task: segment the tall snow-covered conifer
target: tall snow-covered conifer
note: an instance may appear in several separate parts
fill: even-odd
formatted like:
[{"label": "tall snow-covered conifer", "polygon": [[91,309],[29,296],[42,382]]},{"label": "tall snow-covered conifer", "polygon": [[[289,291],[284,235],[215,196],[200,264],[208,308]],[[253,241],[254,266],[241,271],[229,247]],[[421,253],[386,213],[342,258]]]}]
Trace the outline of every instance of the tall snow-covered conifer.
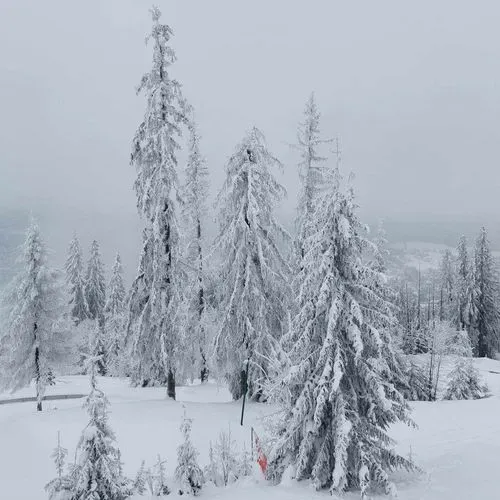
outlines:
[{"label": "tall snow-covered conifer", "polygon": [[477,353],[479,357],[493,357],[498,348],[498,344],[500,335],[500,310],[498,302],[500,290],[498,276],[498,272],[491,252],[486,229],[482,227],[476,242],[474,258],[474,272],[476,295],[474,301],[476,316],[474,325],[477,331]]},{"label": "tall snow-covered conifer", "polygon": [[443,255],[439,271],[440,291],[440,320],[446,320],[450,321],[456,317],[458,311],[457,298],[455,269],[454,262],[454,258],[450,250],[446,249]]},{"label": "tall snow-covered conifer", "polygon": [[382,275],[363,261],[362,252],[367,243],[362,234],[362,227],[356,215],[352,191],[345,195],[340,192],[338,172],[335,172],[332,184],[319,203],[314,216],[315,226],[308,243],[299,276],[299,311],[293,321],[290,342],[291,367],[282,380],[279,395],[284,405],[284,417],[270,457],[268,475],[280,479],[286,467],[293,466],[296,480],[312,478],[317,488],[328,488],[335,493],[358,487],[365,496],[371,484],[379,484],[389,493],[394,489],[388,478],[388,471],[400,466],[412,469],[412,464],[395,453],[387,429],[391,423],[399,421],[410,422],[407,404],[402,396],[383,373],[387,358],[382,331],[393,323],[392,307],[379,292]]},{"label": "tall snow-covered conifer", "polygon": [[[273,215],[274,206],[285,196],[285,190],[275,179],[272,169],[281,167],[281,163],[268,152],[263,134],[254,127],[236,148],[226,167],[226,179],[218,198],[220,230],[216,243],[222,254],[221,277],[222,313],[219,330],[215,340],[215,350],[217,362],[229,383],[233,397],[237,399],[249,389],[250,395],[256,398],[261,396],[262,382],[268,375],[269,360],[278,340],[285,328],[288,268],[280,252],[280,239],[288,240],[288,236]],[[245,364],[249,360],[247,381]]]},{"label": "tall snow-covered conifer", "polygon": [[117,252],[113,267],[108,289],[109,290],[108,297],[105,308],[105,325],[107,348],[106,347],[107,361],[107,366],[113,375],[121,375],[120,360],[125,334],[125,289],[123,281],[123,271],[120,254]]},{"label": "tall snow-covered conifer", "polygon": [[102,325],[104,311],[104,307],[106,302],[106,287],[104,273],[104,267],[101,259],[98,241],[94,240],[92,243],[90,250],[90,255],[87,268],[85,283],[85,295],[90,319],[94,320],[98,319]]},{"label": "tall snow-covered conifer", "polygon": [[188,318],[185,335],[186,335],[187,344],[200,351],[192,353],[194,358],[199,360],[199,369],[201,382],[205,382],[208,378],[207,345],[205,315],[206,305],[204,257],[203,253],[204,233],[204,221],[206,221],[206,203],[208,195],[208,169],[201,153],[199,144],[200,138],[193,119],[190,126],[189,156],[186,169],[186,180],[183,196],[187,243],[187,259],[189,266],[189,279],[187,285],[187,312]]},{"label": "tall snow-covered conifer", "polygon": [[42,400],[53,364],[61,360],[64,353],[64,334],[57,326],[65,310],[64,300],[59,273],[49,268],[47,261],[47,252],[38,227],[33,220],[26,234],[21,261],[23,268],[10,285],[3,304],[6,310],[7,321],[1,342],[6,348],[4,354],[6,358],[2,363],[5,371],[4,384],[14,391],[27,385],[34,379],[36,384],[37,410],[42,411]]},{"label": "tall snow-covered conifer", "polygon": [[301,159],[299,166],[299,173],[301,181],[301,191],[299,197],[298,212],[296,222],[298,257],[300,262],[306,251],[305,246],[312,227],[316,199],[324,184],[325,165],[326,159],[319,154],[320,145],[331,142],[320,138],[320,113],[316,104],[314,93],[311,93],[304,110],[304,121],[299,124],[298,133],[298,144],[294,147],[300,151]]},{"label": "tall snow-covered conifer", "polygon": [[81,247],[77,236],[75,232],[69,246],[67,259],[65,264],[66,276],[66,281],[69,288],[70,299],[69,302],[71,310],[71,316],[77,324],[83,321],[89,317],[88,307],[85,295],[85,282],[83,274],[83,264]]},{"label": "tall snow-covered conifer", "polygon": [[464,330],[468,332],[472,343],[476,342],[473,337],[472,326],[473,320],[476,315],[475,306],[475,298],[476,294],[473,264],[470,260],[468,253],[466,236],[462,236],[459,241],[457,248],[456,273],[457,283],[456,282],[457,294],[457,317],[456,324],[459,331]]},{"label": "tall snow-covered conifer", "polygon": [[143,239],[143,247],[137,276],[132,287],[127,337],[136,363],[133,368],[132,379],[134,383],[142,385],[167,384],[169,397],[175,398],[176,351],[178,347],[177,317],[180,298],[179,241],[176,213],[176,195],[178,190],[177,157],[182,126],[187,124],[188,107],[182,95],[180,84],[169,75],[170,67],[175,60],[175,53],[168,44],[172,34],[170,27],[159,22],[161,14],[157,7],[152,7],[153,27],[147,40],[153,41],[153,64],[151,70],[143,76],[137,92],[144,92],[147,101],[146,112],[133,140],[131,163],[136,169],[137,177],[135,184],[138,211],[146,223]]}]

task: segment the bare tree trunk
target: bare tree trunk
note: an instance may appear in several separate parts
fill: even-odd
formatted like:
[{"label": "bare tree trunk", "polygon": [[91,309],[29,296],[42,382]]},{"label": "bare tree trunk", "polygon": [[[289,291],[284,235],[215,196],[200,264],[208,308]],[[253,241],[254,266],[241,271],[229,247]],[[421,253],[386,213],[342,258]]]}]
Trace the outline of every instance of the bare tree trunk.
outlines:
[{"label": "bare tree trunk", "polygon": [[42,405],[41,384],[41,378],[42,376],[40,366],[40,353],[38,345],[36,345],[38,341],[37,336],[38,326],[35,321],[33,328],[34,341],[36,346],[35,349],[35,371],[36,389],[37,407],[37,411],[42,411]]},{"label": "bare tree trunk", "polygon": [[169,369],[167,379],[167,396],[175,401],[176,397],[175,375],[172,370],[173,369]]}]

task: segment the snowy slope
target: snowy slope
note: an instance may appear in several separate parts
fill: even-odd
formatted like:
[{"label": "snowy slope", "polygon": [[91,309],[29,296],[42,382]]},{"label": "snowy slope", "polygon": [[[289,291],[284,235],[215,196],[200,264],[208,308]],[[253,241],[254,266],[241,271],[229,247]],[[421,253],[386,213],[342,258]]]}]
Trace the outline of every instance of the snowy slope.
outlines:
[{"label": "snowy slope", "polygon": [[[478,401],[414,403],[414,417],[420,428],[412,429],[399,425],[390,432],[398,440],[401,453],[412,455],[425,472],[422,477],[398,472],[394,478],[399,490],[399,498],[405,500],[463,500],[500,498],[496,473],[500,465],[500,362],[489,360],[477,360],[477,365],[490,387],[492,397]],[[167,461],[167,469],[171,475],[175,466],[176,448],[182,438],[178,429],[184,407],[193,421],[193,440],[200,452],[200,461],[203,466],[207,460],[208,443],[215,440],[219,431],[230,426],[233,436],[240,446],[250,446],[250,426],[261,429],[263,416],[274,411],[273,407],[260,404],[249,404],[244,428],[239,426],[240,404],[229,401],[227,389],[213,385],[178,388],[178,402],[166,401],[163,388],[131,389],[125,380],[107,379],[99,380],[111,403],[111,424],[116,433],[127,475],[134,475],[142,459],[152,466],[159,452]],[[0,405],[0,500],[39,500],[47,498],[42,488],[55,474],[49,456],[56,442],[57,430],[61,431],[62,443],[72,453],[86,421],[86,414],[81,408],[81,400],[47,402],[43,413],[37,414],[33,403]],[[229,500],[297,500],[330,498],[325,492],[317,493],[307,484],[288,483],[274,488],[257,478],[225,488],[206,487],[202,493],[202,498]],[[52,392],[77,394],[88,391],[86,377],[64,377]],[[30,395],[30,389],[25,389],[15,396]],[[356,494],[346,498],[358,498]]]}]

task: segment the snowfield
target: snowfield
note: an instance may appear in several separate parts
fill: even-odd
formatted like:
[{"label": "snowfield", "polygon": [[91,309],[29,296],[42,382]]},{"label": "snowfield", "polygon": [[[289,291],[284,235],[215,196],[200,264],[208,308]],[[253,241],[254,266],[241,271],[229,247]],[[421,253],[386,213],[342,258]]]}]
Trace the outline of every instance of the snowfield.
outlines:
[{"label": "snowfield", "polygon": [[[500,488],[497,475],[500,467],[500,362],[486,359],[474,360],[490,389],[491,397],[475,401],[460,401],[418,402],[412,404],[418,429],[397,425],[390,432],[398,442],[398,450],[406,456],[410,454],[425,472],[421,476],[398,472],[393,477],[399,492],[399,498],[405,500],[486,500],[500,497]],[[231,402],[228,390],[213,383],[178,388],[178,402],[166,400],[164,388],[137,389],[129,387],[127,379],[100,378],[99,383],[112,404],[110,422],[116,434],[126,474],[133,477],[144,458],[146,465],[153,465],[158,455],[167,460],[168,473],[172,477],[176,462],[176,449],[181,440],[179,427],[184,409],[193,420],[192,438],[200,453],[199,462],[203,466],[208,462],[208,441],[215,441],[220,430],[230,429],[239,447],[250,447],[250,427],[262,432],[264,416],[276,410],[270,405],[248,403],[244,428],[239,425],[240,403]],[[36,413],[34,402],[0,405],[0,482],[2,489],[1,500],[46,500],[44,485],[56,475],[50,455],[57,442],[57,431],[61,432],[62,445],[67,448],[71,459],[81,432],[87,421],[87,415],[81,407],[83,400],[45,401],[43,413]],[[272,486],[263,481],[257,468],[254,478],[248,478],[223,489],[207,484],[201,492],[201,498],[228,500],[301,500],[331,497],[325,492],[316,492],[309,484],[286,481],[280,486]],[[88,378],[79,376],[59,378],[57,385],[49,390],[49,394],[79,394],[88,392]],[[18,397],[33,395],[32,389],[24,389],[14,395]],[[358,494],[349,494],[344,498],[359,498]],[[171,489],[175,491],[175,482],[170,479]],[[1,399],[13,396],[6,394]]]}]

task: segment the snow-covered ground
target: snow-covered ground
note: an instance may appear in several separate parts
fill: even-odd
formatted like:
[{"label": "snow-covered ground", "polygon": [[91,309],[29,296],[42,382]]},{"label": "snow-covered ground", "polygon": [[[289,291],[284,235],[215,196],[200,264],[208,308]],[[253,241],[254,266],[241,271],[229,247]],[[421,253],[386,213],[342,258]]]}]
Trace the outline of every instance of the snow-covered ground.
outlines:
[{"label": "snow-covered ground", "polygon": [[[420,428],[412,429],[399,425],[390,432],[397,441],[400,452],[406,455],[411,453],[417,463],[425,470],[425,474],[418,476],[397,472],[394,477],[402,500],[482,500],[500,498],[500,488],[497,475],[500,464],[500,361],[477,360],[476,364],[490,388],[491,397],[477,401],[443,401],[432,403],[414,403],[414,418]],[[116,433],[127,475],[134,476],[143,458],[151,466],[159,453],[166,460],[169,473],[173,474],[176,458],[176,450],[181,438],[179,426],[184,409],[193,420],[193,440],[200,452],[200,464],[206,465],[209,441],[215,441],[220,430],[230,428],[237,445],[250,447],[250,428],[263,429],[263,416],[274,411],[273,407],[260,404],[248,404],[244,428],[239,426],[240,404],[232,402],[226,389],[213,384],[178,388],[178,402],[168,401],[162,388],[136,389],[129,387],[126,380],[105,378],[99,380],[111,403],[111,424]],[[36,413],[34,403],[19,403],[0,406],[0,480],[1,500],[39,500],[47,498],[43,487],[55,474],[50,456],[60,430],[63,446],[68,448],[70,458],[88,417],[81,407],[82,400],[47,401],[43,413]],[[257,476],[225,488],[207,487],[202,491],[202,498],[229,500],[301,500],[330,497],[324,492],[317,493],[307,484],[287,483],[276,487],[266,484]],[[86,377],[63,377],[49,393],[85,394],[89,388]],[[19,391],[16,396],[32,395],[31,390]],[[358,498],[357,494],[346,498]]]}]

